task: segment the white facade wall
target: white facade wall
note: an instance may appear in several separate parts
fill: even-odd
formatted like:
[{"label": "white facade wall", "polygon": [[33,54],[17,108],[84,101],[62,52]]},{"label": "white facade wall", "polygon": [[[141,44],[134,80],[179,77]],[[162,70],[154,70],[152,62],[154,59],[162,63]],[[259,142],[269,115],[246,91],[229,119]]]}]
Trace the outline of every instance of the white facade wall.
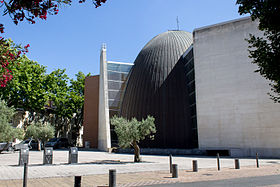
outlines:
[{"label": "white facade wall", "polygon": [[257,28],[258,22],[252,22],[250,18],[244,18],[240,19],[194,30],[194,57],[196,84],[197,118],[199,148],[209,150],[230,150],[232,156],[253,156],[257,151],[261,156],[272,157],[280,157],[280,104],[276,104],[272,101],[267,93],[270,92],[269,81],[264,78],[258,73],[253,72],[257,69],[257,67],[248,56],[248,44],[244,39],[249,37],[249,33],[259,35],[263,35]]}]

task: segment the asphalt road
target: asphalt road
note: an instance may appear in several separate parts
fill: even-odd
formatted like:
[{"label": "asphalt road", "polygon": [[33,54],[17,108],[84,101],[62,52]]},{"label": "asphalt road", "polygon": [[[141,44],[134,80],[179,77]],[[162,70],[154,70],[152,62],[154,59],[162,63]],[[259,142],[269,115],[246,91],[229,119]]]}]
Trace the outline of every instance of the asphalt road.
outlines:
[{"label": "asphalt road", "polygon": [[197,182],[185,183],[165,184],[146,186],[147,187],[173,187],[260,187],[264,186],[275,185],[280,186],[280,175],[270,175],[268,176],[253,177],[243,178],[239,178],[222,180],[212,181]]}]

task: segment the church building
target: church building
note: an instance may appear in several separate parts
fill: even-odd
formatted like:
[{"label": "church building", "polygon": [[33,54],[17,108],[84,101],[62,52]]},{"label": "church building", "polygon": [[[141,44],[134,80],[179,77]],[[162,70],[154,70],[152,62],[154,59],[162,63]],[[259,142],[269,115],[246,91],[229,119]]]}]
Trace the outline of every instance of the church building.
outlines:
[{"label": "church building", "polygon": [[263,36],[262,32],[258,30],[258,22],[253,22],[250,17],[243,18],[195,29],[193,33],[177,30],[167,31],[156,36],[147,43],[139,53],[134,63],[108,61],[106,55],[106,46],[102,46],[100,60],[100,75],[87,77],[85,84],[84,131],[83,138],[86,146],[106,151],[117,144],[117,138],[110,124],[110,117],[117,115],[130,119],[134,117],[140,120],[150,115],[154,117],[157,131],[154,141],[146,140],[141,143],[141,147],[148,148],[170,149],[212,151],[222,151],[231,156],[254,156],[257,152],[264,157],[280,157],[280,104],[273,102],[268,94],[271,90],[269,81],[255,71],[258,67],[250,62],[253,60],[249,58],[248,44],[245,40],[251,34],[258,36]]}]

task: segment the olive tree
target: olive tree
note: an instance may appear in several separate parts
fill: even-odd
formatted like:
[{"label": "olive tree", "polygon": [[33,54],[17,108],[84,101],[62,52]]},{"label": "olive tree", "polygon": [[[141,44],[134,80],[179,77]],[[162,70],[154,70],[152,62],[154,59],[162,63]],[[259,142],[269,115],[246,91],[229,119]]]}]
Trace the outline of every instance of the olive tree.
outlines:
[{"label": "olive tree", "polygon": [[[16,138],[21,139],[22,139],[23,135],[23,130],[21,129],[16,128],[12,127],[11,123],[10,123],[13,116],[15,112],[14,108],[10,107],[8,107],[5,101],[1,100],[0,101],[0,142],[7,142],[7,143],[3,150],[5,150],[5,148],[7,148],[9,142]],[[1,149],[0,152],[1,154]]]},{"label": "olive tree", "polygon": [[50,123],[45,124],[38,122],[36,122],[27,127],[25,137],[28,138],[32,138],[38,141],[38,150],[41,150],[41,141],[44,145],[45,143],[45,142],[49,140],[49,139],[54,137],[54,133],[55,131],[54,127],[49,124]]},{"label": "olive tree", "polygon": [[114,116],[111,120],[111,123],[114,127],[114,129],[117,135],[118,139],[119,146],[122,148],[128,148],[132,146],[134,150],[134,162],[140,162],[140,149],[138,145],[139,142],[147,137],[151,138],[152,139],[154,138],[153,134],[156,133],[156,129],[154,121],[155,121],[154,117],[149,116],[145,119],[142,119],[142,121],[137,121],[137,119],[133,118],[130,120],[124,119],[126,118]]}]

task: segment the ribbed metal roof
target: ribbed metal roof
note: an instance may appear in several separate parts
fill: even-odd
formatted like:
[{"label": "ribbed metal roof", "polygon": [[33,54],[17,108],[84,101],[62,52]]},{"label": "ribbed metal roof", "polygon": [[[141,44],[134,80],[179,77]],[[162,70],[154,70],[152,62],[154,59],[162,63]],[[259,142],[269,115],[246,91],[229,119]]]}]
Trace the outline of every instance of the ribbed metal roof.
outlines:
[{"label": "ribbed metal roof", "polygon": [[192,34],[188,32],[184,31],[168,31],[154,37],[151,41],[146,44],[137,57],[134,63],[135,64],[133,68],[129,79],[128,84],[137,82],[138,87],[128,85],[127,94],[135,95],[141,91],[150,84],[154,92],[159,88],[170,73],[173,68],[185,51],[189,48],[192,43]]},{"label": "ribbed metal roof", "polygon": [[189,120],[189,116],[186,112],[185,105],[188,105],[187,100],[186,82],[184,72],[184,66],[179,64],[179,60],[183,54],[192,44],[192,34],[184,31],[169,31],[158,35],[145,45],[137,57],[131,70],[123,99],[121,110],[121,114],[123,117],[130,118],[135,117],[140,120],[148,115],[153,115],[156,119],[157,133],[154,141],[157,145],[160,141],[162,145],[157,147],[175,147],[177,143],[180,148],[186,141],[179,143],[172,140],[168,140],[167,135],[174,122],[178,124],[172,127],[176,127],[178,125],[184,126],[181,129],[177,128],[176,132],[181,130],[181,135],[177,134],[181,137],[185,137],[184,131],[188,131],[185,126],[186,121]]},{"label": "ribbed metal roof", "polygon": [[[185,31],[168,31],[154,37],[151,41],[146,44],[137,57],[134,63],[135,65],[135,69],[139,71],[133,73],[132,78],[136,76],[137,72],[141,77],[145,72],[145,75],[148,75],[147,79],[152,79],[152,81],[159,81],[157,87],[159,87],[166,78],[185,51],[189,48],[192,43],[192,34]],[[155,74],[159,74],[160,78],[155,76]],[[143,72],[139,72],[140,70]]]}]

